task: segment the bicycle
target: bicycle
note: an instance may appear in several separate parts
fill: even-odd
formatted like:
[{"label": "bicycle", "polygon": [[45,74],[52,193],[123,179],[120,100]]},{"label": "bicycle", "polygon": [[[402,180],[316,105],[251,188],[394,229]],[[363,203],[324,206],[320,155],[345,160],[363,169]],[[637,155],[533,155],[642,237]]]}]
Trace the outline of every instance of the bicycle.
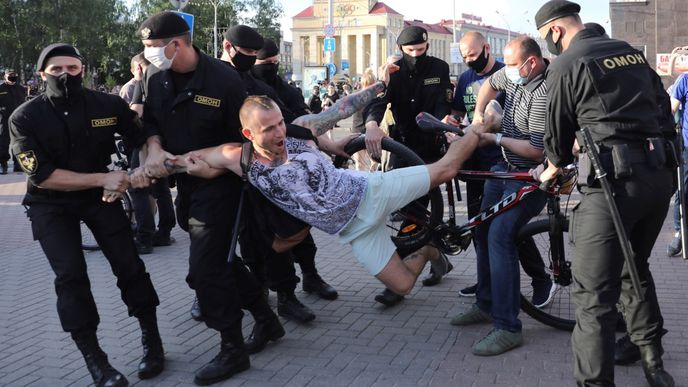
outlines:
[{"label": "bicycle", "polygon": [[[128,161],[125,155],[124,145],[120,136],[115,136],[116,143],[115,152],[112,156],[112,162],[110,170],[119,170],[126,171],[128,168]],[[90,229],[86,225],[83,221],[80,222],[82,241],[81,245],[83,250],[88,251],[98,251],[100,248]],[[136,221],[134,214],[134,209],[133,202],[127,190],[121,196],[120,200],[124,209],[126,216],[131,224],[132,230],[135,229]]]},{"label": "bicycle", "polygon": [[[452,180],[445,183],[448,205],[446,219],[443,195],[439,187],[432,189],[428,194],[428,199],[418,199],[397,212],[389,218],[387,225],[390,231],[390,236],[399,249],[413,251],[427,244],[433,245],[445,254],[456,255],[469,249],[472,238],[472,230],[480,224],[516,206],[529,194],[541,189],[540,183],[526,172],[459,171],[457,177],[462,180],[473,179],[505,179],[522,181],[528,183],[523,188],[482,212],[461,225],[456,225],[454,194],[455,190]],[[575,324],[574,307],[570,297],[572,279],[568,237],[568,217],[561,211],[559,186],[542,187],[547,194],[547,219],[536,219],[525,225],[518,233],[517,242],[520,255],[529,254],[531,259],[543,259],[553,281],[559,286],[552,300],[546,307],[538,308],[531,303],[531,294],[530,277],[521,275],[521,309],[535,320],[558,329],[571,331]],[[406,166],[423,165],[423,161],[412,150],[386,136],[382,141],[382,149],[391,153],[392,158],[401,159]],[[346,153],[350,155],[365,149],[365,137],[362,135],[352,140],[345,148]],[[335,159],[335,165],[342,167],[346,166],[346,159],[339,157]],[[438,127],[447,130],[454,127],[445,128],[437,124],[438,120],[430,125],[434,129]]]}]

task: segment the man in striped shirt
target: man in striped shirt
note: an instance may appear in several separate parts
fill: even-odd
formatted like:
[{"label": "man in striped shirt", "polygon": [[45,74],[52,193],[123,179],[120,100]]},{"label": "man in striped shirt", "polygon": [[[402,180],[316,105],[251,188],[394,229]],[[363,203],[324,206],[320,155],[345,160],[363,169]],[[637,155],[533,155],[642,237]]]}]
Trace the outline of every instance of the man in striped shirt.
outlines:
[{"label": "man in striped shirt", "polygon": [[[466,325],[493,321],[493,330],[473,346],[473,353],[480,356],[498,355],[522,344],[521,322],[518,318],[520,287],[519,257],[515,241],[518,230],[543,209],[546,202],[545,192],[537,191],[524,199],[520,205],[479,226],[475,233],[478,279],[476,302],[469,311],[455,317],[452,321],[452,325]],[[492,171],[527,171],[541,163],[544,159],[543,144],[546,114],[546,95],[547,91],[544,75],[547,65],[536,42],[527,36],[522,36],[510,41],[504,49],[505,67],[496,72],[480,88],[473,122],[481,122],[487,103],[501,91],[505,93],[504,113],[501,133],[481,135],[481,144],[496,144],[502,148],[503,161],[493,166]],[[481,210],[490,207],[521,188],[525,183],[513,181],[488,180],[485,184]],[[544,270],[543,263],[525,263],[524,270],[532,276],[536,292],[545,296],[533,301],[538,305],[546,304],[554,285]]]}]

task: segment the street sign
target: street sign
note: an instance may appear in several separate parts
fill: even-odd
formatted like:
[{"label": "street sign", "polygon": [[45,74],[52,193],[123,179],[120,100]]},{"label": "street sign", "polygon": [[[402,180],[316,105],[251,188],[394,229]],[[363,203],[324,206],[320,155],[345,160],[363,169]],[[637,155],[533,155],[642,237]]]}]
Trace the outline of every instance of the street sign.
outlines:
[{"label": "street sign", "polygon": [[324,27],[324,32],[326,36],[327,37],[331,37],[334,35],[335,31],[334,26],[331,24],[326,24]]},{"label": "street sign", "polygon": [[195,18],[193,14],[185,13],[184,12],[172,11],[182,17],[189,27],[190,29],[192,39],[193,38],[194,24],[194,20]]},{"label": "street sign", "polygon": [[337,70],[336,65],[333,63],[327,63],[326,66],[328,70],[328,77],[330,78],[334,76],[336,74]]},{"label": "street sign", "polygon": [[345,71],[349,69],[350,65],[349,60],[347,59],[342,59],[341,62],[341,67],[342,71]]},{"label": "street sign", "polygon": [[190,0],[170,0],[170,4],[175,8],[178,10],[180,10],[186,7],[188,4]]},{"label": "street sign", "polygon": [[450,53],[451,63],[453,64],[462,63],[463,61],[462,56],[460,50],[460,44],[458,43],[451,43],[450,46]]},{"label": "street sign", "polygon": [[334,52],[336,47],[336,42],[334,38],[325,38],[323,42],[324,46],[324,51],[327,52]]}]

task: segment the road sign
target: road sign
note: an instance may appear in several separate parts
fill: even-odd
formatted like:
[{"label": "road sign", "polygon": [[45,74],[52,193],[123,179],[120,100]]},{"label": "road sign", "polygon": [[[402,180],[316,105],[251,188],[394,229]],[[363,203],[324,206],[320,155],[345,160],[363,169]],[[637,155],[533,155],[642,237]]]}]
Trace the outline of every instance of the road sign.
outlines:
[{"label": "road sign", "polygon": [[330,24],[326,24],[324,27],[324,32],[327,37],[331,37],[334,35],[335,31],[334,26]]},{"label": "road sign", "polygon": [[324,51],[327,52],[334,52],[336,48],[336,42],[334,38],[325,38],[323,44],[324,42]]},{"label": "road sign", "polygon": [[187,4],[188,6],[189,0],[170,0],[171,5],[178,10],[180,10],[186,7]]},{"label": "road sign", "polygon": [[184,12],[172,11],[182,17],[189,27],[190,29],[192,39],[193,38],[194,24],[194,20],[195,18],[193,14],[185,13]]},{"label": "road sign", "polygon": [[450,46],[450,53],[451,63],[455,64],[464,62],[460,51],[460,47],[459,43],[451,43]]},{"label": "road sign", "polygon": [[337,70],[336,65],[333,63],[327,63],[326,66],[328,70],[328,77],[330,78],[334,76],[336,74]]},{"label": "road sign", "polygon": [[349,60],[347,59],[342,59],[341,62],[341,67],[342,71],[345,71],[349,69],[350,65]]}]

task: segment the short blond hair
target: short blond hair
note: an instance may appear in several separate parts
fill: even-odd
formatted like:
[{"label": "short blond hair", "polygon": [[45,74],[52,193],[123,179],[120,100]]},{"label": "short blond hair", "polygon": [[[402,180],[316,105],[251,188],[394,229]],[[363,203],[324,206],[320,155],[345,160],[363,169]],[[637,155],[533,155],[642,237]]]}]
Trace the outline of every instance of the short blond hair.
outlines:
[{"label": "short blond hair", "polygon": [[240,109],[239,116],[242,127],[246,129],[253,130],[251,126],[251,116],[254,110],[259,109],[266,111],[270,111],[275,109],[279,109],[276,103],[270,98],[264,95],[255,95],[253,96],[248,96],[244,101]]},{"label": "short blond hair", "polygon": [[360,83],[362,88],[368,87],[376,82],[376,77],[372,68],[367,68],[369,69],[366,69],[361,77]]}]

